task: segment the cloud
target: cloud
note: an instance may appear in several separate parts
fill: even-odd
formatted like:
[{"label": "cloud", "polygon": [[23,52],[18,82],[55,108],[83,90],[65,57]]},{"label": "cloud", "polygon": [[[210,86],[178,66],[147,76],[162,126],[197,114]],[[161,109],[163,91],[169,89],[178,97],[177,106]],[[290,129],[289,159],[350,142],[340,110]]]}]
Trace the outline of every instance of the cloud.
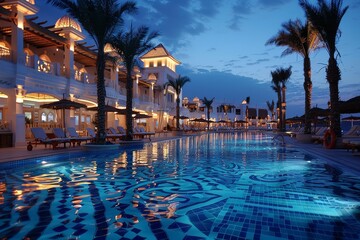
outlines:
[{"label": "cloud", "polygon": [[258,0],[258,3],[264,7],[267,8],[275,8],[289,2],[288,0]]},{"label": "cloud", "polygon": [[191,44],[190,37],[199,35],[208,30],[208,21],[216,15],[221,9],[222,1],[214,0],[198,0],[164,1],[142,0],[138,3],[139,9],[139,14],[133,20],[138,23],[150,25],[152,28],[160,33],[159,39],[166,44],[169,49],[174,48],[179,49],[184,46]]},{"label": "cloud", "polygon": [[271,61],[268,59],[259,59],[254,62],[250,62],[246,64],[250,66],[252,65],[256,65],[261,63]]},{"label": "cloud", "polygon": [[229,28],[235,31],[240,30],[240,21],[245,18],[245,16],[249,15],[253,12],[252,11],[251,1],[247,0],[241,0],[243,1],[238,1],[234,4],[232,8],[233,16],[231,20],[230,21]]},{"label": "cloud", "polygon": [[275,99],[276,95],[271,89],[269,83],[262,83],[255,79],[247,77],[235,75],[230,72],[230,70],[223,71],[203,69],[198,69],[194,70],[181,66],[177,69],[179,73],[184,76],[188,76],[192,81],[184,86],[183,96],[191,99],[195,97],[201,97],[205,96],[210,98],[215,97],[218,101],[222,101],[232,103],[236,105],[240,105],[243,99],[247,96],[251,96],[253,106],[256,107],[256,106],[264,108],[266,107],[266,101],[269,100]]}]

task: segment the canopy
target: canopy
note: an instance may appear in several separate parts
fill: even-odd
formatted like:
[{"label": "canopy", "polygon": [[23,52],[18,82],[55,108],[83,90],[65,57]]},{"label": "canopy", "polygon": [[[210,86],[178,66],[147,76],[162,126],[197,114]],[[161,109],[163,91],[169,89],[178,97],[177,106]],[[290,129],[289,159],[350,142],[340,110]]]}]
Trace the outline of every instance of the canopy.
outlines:
[{"label": "canopy", "polygon": [[75,109],[84,108],[88,107],[84,104],[83,104],[66,99],[61,99],[61,100],[45,104],[40,105],[40,108],[46,108],[58,110],[62,110],[63,126],[64,129],[66,129],[65,122],[65,109]]}]

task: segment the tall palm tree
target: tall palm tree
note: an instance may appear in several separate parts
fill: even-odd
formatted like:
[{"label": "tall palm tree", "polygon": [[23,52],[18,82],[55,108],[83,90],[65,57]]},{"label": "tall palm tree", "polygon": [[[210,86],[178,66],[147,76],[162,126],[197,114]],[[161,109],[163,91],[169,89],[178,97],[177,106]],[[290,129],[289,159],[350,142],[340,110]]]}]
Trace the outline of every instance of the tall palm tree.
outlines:
[{"label": "tall palm tree", "polygon": [[174,89],[176,96],[176,129],[179,130],[180,128],[180,118],[179,120],[180,114],[180,96],[183,86],[188,82],[190,82],[190,80],[188,77],[178,75],[180,76],[176,79],[175,80],[171,79],[170,78],[166,84],[166,88],[171,87]]},{"label": "tall palm tree", "polygon": [[273,99],[272,102],[266,101],[268,109],[271,113],[271,120],[274,120],[274,114],[275,104]]},{"label": "tall palm tree", "polygon": [[144,26],[140,27],[135,31],[131,25],[129,32],[120,31],[116,36],[111,39],[111,43],[112,47],[116,50],[119,55],[124,63],[126,68],[126,115],[126,135],[125,139],[129,141],[133,139],[133,121],[132,114],[133,92],[133,82],[132,75],[137,55],[138,56],[154,47],[151,41],[159,35],[157,32],[153,32],[149,33],[149,28]]},{"label": "tall palm tree", "polygon": [[278,118],[280,121],[277,127],[279,131],[281,130],[282,120],[281,102],[281,82],[277,75],[275,71],[273,71],[271,72],[272,78],[272,84],[271,88],[276,92],[278,100],[277,101],[277,109],[279,109],[278,112]]},{"label": "tall palm tree", "polygon": [[338,85],[341,78],[341,73],[337,61],[335,57],[335,53],[338,52],[336,45],[337,41],[340,36],[339,26],[342,19],[348,9],[348,6],[342,8],[343,0],[331,0],[329,4],[324,0],[317,0],[317,6],[312,5],[306,0],[299,0],[300,5],[304,10],[308,19],[318,32],[325,47],[329,54],[329,58],[326,73],[326,78],[329,84],[330,93],[331,115],[330,114],[331,123],[330,127],[335,133],[337,137],[341,137],[340,114],[338,109],[339,95],[339,90]]},{"label": "tall palm tree", "polygon": [[97,73],[97,94],[98,112],[97,133],[96,142],[100,144],[104,144],[106,135],[105,132],[105,101],[106,93],[104,76],[105,64],[105,59],[104,46],[109,42],[110,38],[123,24],[123,13],[134,13],[137,9],[135,3],[131,1],[127,1],[120,5],[117,0],[47,0],[47,2],[52,4],[57,7],[64,10],[72,17],[78,20],[83,27],[94,40],[98,50],[97,51],[96,67]]},{"label": "tall palm tree", "polygon": [[278,32],[277,35],[267,41],[267,45],[271,44],[275,44],[277,46],[283,46],[287,48],[282,52],[282,56],[288,55],[294,53],[300,54],[303,58],[304,83],[303,85],[305,92],[305,134],[311,134],[311,125],[310,116],[309,112],[311,108],[312,88],[311,72],[310,53],[315,50],[321,47],[317,32],[312,26],[308,20],[304,25],[300,20],[293,21],[291,20],[288,22],[281,25],[283,29]]},{"label": "tall palm tree", "polygon": [[208,131],[210,128],[209,129],[210,124],[210,110],[212,109],[212,105],[215,98],[209,99],[208,99],[205,97],[202,99],[201,100],[207,109],[207,118],[208,124],[207,122],[208,126]]},{"label": "tall palm tree", "polygon": [[277,92],[278,96],[279,113],[280,119],[280,131],[285,131],[285,127],[286,109],[286,85],[292,73],[291,69],[291,65],[289,68],[279,68],[274,71],[271,72],[273,85],[272,88]]}]

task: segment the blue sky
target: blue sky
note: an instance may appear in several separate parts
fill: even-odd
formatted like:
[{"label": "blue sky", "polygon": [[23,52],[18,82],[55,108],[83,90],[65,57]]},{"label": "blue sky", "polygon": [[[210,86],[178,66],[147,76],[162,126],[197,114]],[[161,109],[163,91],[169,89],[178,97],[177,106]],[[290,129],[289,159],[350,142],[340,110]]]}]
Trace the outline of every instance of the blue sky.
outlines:
[{"label": "blue sky", "polygon": [[[265,46],[265,42],[276,34],[281,28],[281,24],[289,20],[298,18],[304,20],[304,13],[298,4],[297,0],[165,0],[137,0],[139,9],[138,14],[127,18],[125,26],[129,26],[131,22],[136,25],[146,25],[159,32],[158,42],[163,43],[173,56],[183,63],[176,71],[191,78],[191,82],[184,87],[183,95],[191,99],[196,96],[200,98],[206,97],[210,98],[215,97],[216,102],[238,104],[249,95],[251,99],[250,106],[266,108],[266,101],[276,100],[276,93],[270,88],[271,77],[270,72],[279,67],[293,66],[293,73],[287,88],[288,116],[302,115],[304,111],[304,100],[302,64],[302,58],[296,54],[285,57],[280,57],[284,48],[272,46]],[[340,83],[340,98],[344,100],[360,94],[359,78],[360,74],[360,0],[344,0],[344,6],[349,5],[349,9],[345,15],[340,26],[342,34],[338,44],[338,49],[341,55],[338,60],[342,75]],[[326,50],[321,50],[311,55],[312,66],[313,94],[312,104],[324,107],[329,99],[329,91],[325,76],[325,68],[328,58]],[[50,6],[43,1],[37,0],[36,3],[40,10],[39,14],[40,20],[48,19],[51,25],[64,14]]]}]

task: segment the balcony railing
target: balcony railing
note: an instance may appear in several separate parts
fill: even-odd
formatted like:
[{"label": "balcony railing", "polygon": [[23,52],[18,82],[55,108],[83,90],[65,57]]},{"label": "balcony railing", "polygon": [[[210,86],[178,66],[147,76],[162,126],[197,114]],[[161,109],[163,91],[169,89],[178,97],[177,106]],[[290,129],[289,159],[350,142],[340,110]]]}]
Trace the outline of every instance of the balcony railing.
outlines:
[{"label": "balcony railing", "polygon": [[52,63],[44,60],[39,59],[37,63],[37,69],[39,72],[50,73],[54,73],[54,67]]},{"label": "balcony railing", "polygon": [[8,61],[12,61],[12,55],[10,49],[2,47],[0,47],[0,59]]}]

